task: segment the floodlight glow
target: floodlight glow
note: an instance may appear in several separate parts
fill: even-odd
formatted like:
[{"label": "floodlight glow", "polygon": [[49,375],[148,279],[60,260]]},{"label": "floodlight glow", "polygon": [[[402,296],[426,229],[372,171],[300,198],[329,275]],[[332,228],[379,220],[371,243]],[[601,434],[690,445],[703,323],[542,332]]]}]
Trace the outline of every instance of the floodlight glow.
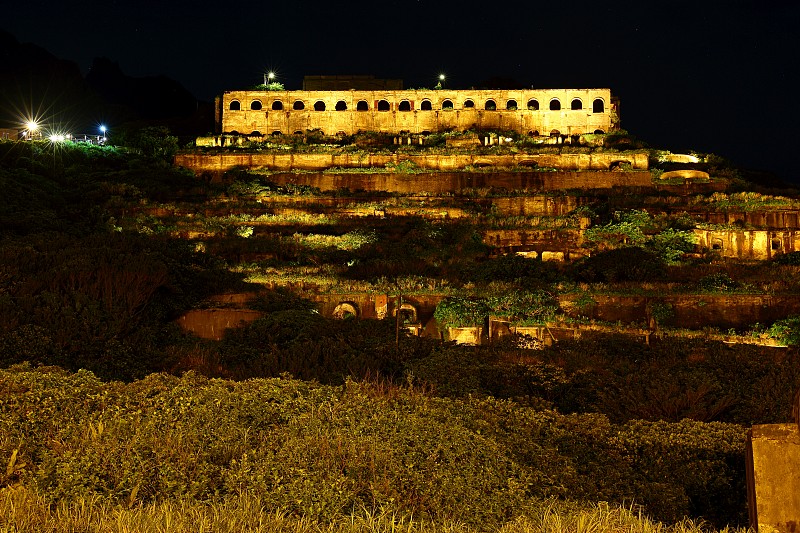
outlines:
[{"label": "floodlight glow", "polygon": [[27,121],[26,124],[27,129],[32,132],[38,130],[39,128],[39,124],[35,121]]},{"label": "floodlight glow", "polygon": [[445,79],[445,74],[440,74],[439,76],[439,80],[444,81]]},{"label": "floodlight glow", "polygon": [[101,133],[105,134],[105,133],[107,130],[106,126],[104,125],[100,125],[99,130],[100,128]]},{"label": "floodlight glow", "polygon": [[61,134],[52,134],[49,136],[49,140],[54,143],[59,142],[63,142],[65,139],[65,135]]},{"label": "floodlight glow", "polygon": [[268,79],[271,80],[275,78],[275,73],[270,71],[268,74]]}]

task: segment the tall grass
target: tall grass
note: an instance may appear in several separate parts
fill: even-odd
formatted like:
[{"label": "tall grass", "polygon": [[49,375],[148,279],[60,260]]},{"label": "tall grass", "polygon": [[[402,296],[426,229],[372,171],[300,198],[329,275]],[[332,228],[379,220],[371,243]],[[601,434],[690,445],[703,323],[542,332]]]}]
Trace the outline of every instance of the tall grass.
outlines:
[{"label": "tall grass", "polygon": [[[49,505],[46,500],[24,487],[0,489],[0,533],[55,533],[60,532],[147,533],[354,533],[358,532],[381,533],[477,533],[485,530],[468,526],[457,519],[436,522],[421,520],[412,516],[400,516],[390,511],[361,509],[332,522],[321,522],[304,517],[264,509],[256,498],[244,495],[221,503],[208,504],[189,499],[173,500],[131,507],[112,504],[96,496],[81,498]],[[525,515],[511,520],[495,531],[502,533],[597,533],[603,532],[648,533],[709,533],[713,531],[706,524],[688,519],[673,525],[651,521],[632,508],[611,506],[602,502],[589,508],[548,499]],[[743,532],[745,530],[726,528],[719,533]]]}]

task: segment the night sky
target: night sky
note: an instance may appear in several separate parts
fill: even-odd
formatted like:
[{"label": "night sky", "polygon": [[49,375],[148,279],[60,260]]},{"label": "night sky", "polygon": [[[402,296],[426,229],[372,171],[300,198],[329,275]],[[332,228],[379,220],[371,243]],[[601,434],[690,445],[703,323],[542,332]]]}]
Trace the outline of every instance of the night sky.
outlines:
[{"label": "night sky", "polygon": [[117,62],[126,74],[134,76],[165,75],[180,82],[200,99],[210,100],[223,90],[242,88],[261,82],[264,70],[274,70],[287,89],[299,89],[304,74],[373,74],[378,77],[403,78],[405,87],[433,87],[440,72],[447,74],[447,88],[478,87],[491,78],[507,78],[535,88],[609,87],[621,100],[622,127],[655,147],[718,153],[744,166],[776,172],[785,181],[800,182],[794,163],[799,146],[793,133],[800,130],[800,101],[795,84],[800,66],[800,2],[794,0],[662,1],[509,1],[501,2],[410,0],[365,1],[199,2],[142,0],[138,2],[42,2],[30,0],[5,6],[0,26],[21,41],[40,45],[58,57],[76,61],[85,74],[94,57],[103,56]]}]

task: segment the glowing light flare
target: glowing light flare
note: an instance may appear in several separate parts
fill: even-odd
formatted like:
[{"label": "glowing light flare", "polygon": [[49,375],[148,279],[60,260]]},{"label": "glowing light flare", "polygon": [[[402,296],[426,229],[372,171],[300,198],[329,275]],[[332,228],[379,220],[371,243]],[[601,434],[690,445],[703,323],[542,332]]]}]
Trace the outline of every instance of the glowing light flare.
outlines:
[{"label": "glowing light flare", "polygon": [[28,131],[33,132],[38,131],[39,129],[39,123],[33,120],[30,120],[25,123],[25,125]]}]

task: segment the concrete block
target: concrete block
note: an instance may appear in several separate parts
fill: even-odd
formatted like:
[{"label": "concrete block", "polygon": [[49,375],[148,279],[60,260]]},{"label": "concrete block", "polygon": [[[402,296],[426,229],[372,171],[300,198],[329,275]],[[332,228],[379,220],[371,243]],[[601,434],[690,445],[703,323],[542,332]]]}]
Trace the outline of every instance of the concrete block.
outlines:
[{"label": "concrete block", "polygon": [[800,533],[800,431],[797,424],[781,424],[756,425],[749,431],[747,446],[747,471],[748,499],[751,527],[761,533]]}]

